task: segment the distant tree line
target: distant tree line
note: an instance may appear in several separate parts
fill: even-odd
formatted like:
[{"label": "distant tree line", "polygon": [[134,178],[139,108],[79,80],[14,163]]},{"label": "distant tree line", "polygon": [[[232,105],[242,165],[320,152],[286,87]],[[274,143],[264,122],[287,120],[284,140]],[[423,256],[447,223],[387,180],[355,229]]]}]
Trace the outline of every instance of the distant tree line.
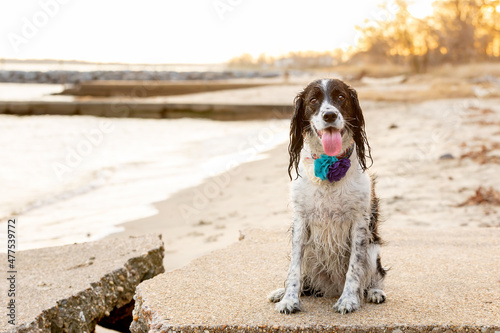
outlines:
[{"label": "distant tree line", "polygon": [[339,50],[319,52],[313,51],[304,51],[292,52],[276,57],[269,56],[264,53],[260,54],[258,57],[254,57],[250,54],[246,53],[229,60],[229,65],[235,67],[248,67],[271,68],[279,68],[288,69],[292,68],[296,69],[319,68],[330,67],[341,62],[343,52],[340,48]]},{"label": "distant tree line", "polygon": [[423,72],[430,66],[446,63],[456,64],[483,61],[498,61],[500,57],[500,0],[438,0],[433,2],[433,14],[422,19],[413,17],[408,10],[409,2],[405,0],[394,0],[395,6],[381,6],[380,11],[385,12],[377,16],[385,18],[368,21],[363,27],[357,27],[359,36],[356,47],[348,49],[337,49],[330,52],[294,52],[275,58],[269,57],[263,54],[256,59],[247,54],[231,59],[228,63],[233,66],[249,66],[295,68],[299,69],[329,67],[344,63],[387,63],[399,65],[409,65],[414,72]]},{"label": "distant tree line", "polygon": [[353,57],[359,56],[363,53],[379,61],[383,58],[387,59],[396,64],[410,64],[415,72],[425,71],[428,66],[445,63],[466,63],[480,61],[498,60],[500,55],[500,0],[438,0],[433,3],[434,9],[433,14],[423,19],[414,18],[408,11],[408,2],[404,0],[396,0],[397,10],[390,20],[380,20],[359,29],[362,37],[359,42],[359,51]]}]

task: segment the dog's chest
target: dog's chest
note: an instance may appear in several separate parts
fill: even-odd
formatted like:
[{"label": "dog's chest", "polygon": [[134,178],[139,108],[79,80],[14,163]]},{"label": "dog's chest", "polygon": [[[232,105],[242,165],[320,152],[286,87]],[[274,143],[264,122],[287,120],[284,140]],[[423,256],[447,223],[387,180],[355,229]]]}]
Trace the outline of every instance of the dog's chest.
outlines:
[{"label": "dog's chest", "polygon": [[354,200],[342,190],[325,190],[320,188],[315,190],[308,211],[308,217],[305,221],[306,225],[309,230],[310,240],[309,245],[313,247],[319,247],[316,250],[328,249],[330,256],[336,254],[344,257],[350,250],[350,233],[353,223],[358,220],[360,215],[358,203]]},{"label": "dog's chest", "polygon": [[332,228],[340,228],[352,225],[356,220],[360,219],[369,207],[369,184],[364,183],[362,179],[357,181],[344,182],[337,184],[326,184],[318,186],[306,181],[299,182],[292,189],[292,201],[294,206],[294,210],[300,211],[307,222],[312,225],[323,226],[329,225]]}]

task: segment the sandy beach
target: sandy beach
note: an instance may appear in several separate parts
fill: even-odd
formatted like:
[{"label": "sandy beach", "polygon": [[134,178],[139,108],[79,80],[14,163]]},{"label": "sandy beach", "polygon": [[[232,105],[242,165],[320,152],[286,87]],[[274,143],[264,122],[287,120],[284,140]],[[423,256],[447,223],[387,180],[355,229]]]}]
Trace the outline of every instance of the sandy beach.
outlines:
[{"label": "sandy beach", "polygon": [[[215,250],[225,248],[243,238],[252,241],[251,234],[278,235],[286,243],[291,217],[289,191],[287,139],[288,123],[280,113],[278,119],[243,121],[219,121],[203,119],[165,119],[105,118],[89,116],[29,116],[1,115],[4,127],[5,158],[30,146],[33,151],[4,166],[5,184],[11,186],[0,208],[6,214],[13,210],[19,212],[25,244],[32,248],[102,239],[161,233],[165,246],[164,268],[168,271],[176,270]],[[500,118],[499,97],[432,99],[432,85],[421,81],[426,97],[415,103],[414,86],[404,84],[372,85],[359,82],[353,86],[357,88],[364,114],[374,162],[369,171],[378,177],[377,192],[381,200],[382,223],[381,233],[387,244],[397,243],[400,231],[449,236],[448,230],[478,233],[500,228],[500,178]],[[200,103],[232,102],[237,112],[239,104],[255,105],[261,102],[291,105],[294,97],[303,86],[298,83],[167,97],[173,101],[191,100]],[[50,163],[65,161],[64,153],[78,148],[87,141],[96,128],[105,133],[85,159],[68,175],[69,182],[59,181]],[[114,130],[109,133],[101,122],[110,122]],[[33,199],[20,201],[15,198],[25,198],[28,192]],[[40,165],[45,165],[44,177],[40,177]],[[33,137],[37,138],[35,145],[26,145]],[[8,141],[15,134],[18,142]],[[13,186],[22,181],[24,188]]]},{"label": "sandy beach", "polygon": [[[374,164],[369,170],[378,176],[377,191],[382,201],[382,211],[384,222],[382,230],[398,227],[444,228],[451,227],[496,228],[500,227],[499,207],[495,200],[500,184],[498,176],[500,152],[500,110],[497,99],[456,99],[436,100],[419,103],[382,102],[364,101],[361,94],[361,105],[364,111],[369,141],[371,145]],[[198,186],[178,192],[169,199],[155,204],[158,214],[153,216],[124,224],[125,231],[110,237],[158,232],[162,233],[166,248],[164,263],[167,271],[187,265],[190,260],[237,241],[250,228],[259,228],[265,230],[280,230],[285,235],[289,226],[291,214],[288,189],[289,181],[286,171],[288,163],[287,144],[282,144],[266,154],[265,159],[244,164],[223,174],[209,179]]]}]

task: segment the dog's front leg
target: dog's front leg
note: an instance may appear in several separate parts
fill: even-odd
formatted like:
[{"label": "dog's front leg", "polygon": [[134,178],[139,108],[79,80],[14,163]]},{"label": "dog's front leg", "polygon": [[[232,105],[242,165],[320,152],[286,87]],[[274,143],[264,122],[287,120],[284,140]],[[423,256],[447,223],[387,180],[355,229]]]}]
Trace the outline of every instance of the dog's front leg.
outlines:
[{"label": "dog's front leg", "polygon": [[361,223],[354,223],[351,230],[351,251],[348,270],[346,275],[346,279],[343,291],[341,296],[334,306],[334,309],[341,314],[345,314],[357,310],[360,306],[361,286],[365,277],[366,265],[367,228],[367,223],[361,219]]},{"label": "dog's front leg", "polygon": [[276,308],[279,312],[288,314],[296,312],[301,310],[301,307],[299,299],[299,294],[301,287],[301,263],[303,251],[304,220],[295,213],[293,219],[292,242],[291,262],[289,268],[287,279],[285,285],[285,291],[283,297],[279,303],[277,303]]}]

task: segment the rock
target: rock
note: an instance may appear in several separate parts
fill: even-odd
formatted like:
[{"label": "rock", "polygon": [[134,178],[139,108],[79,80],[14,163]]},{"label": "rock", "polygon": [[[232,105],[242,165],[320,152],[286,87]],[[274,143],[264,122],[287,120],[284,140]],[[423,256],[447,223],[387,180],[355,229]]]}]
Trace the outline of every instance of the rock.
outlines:
[{"label": "rock", "polygon": [[48,75],[44,72],[41,72],[39,75],[38,79],[38,83],[48,83],[49,81]]},{"label": "rock", "polygon": [[451,153],[447,153],[442,155],[438,158],[441,160],[447,160],[456,158],[451,154]]},{"label": "rock", "polygon": [[208,81],[215,80],[226,80],[236,78],[265,78],[278,77],[281,73],[270,71],[241,71],[227,70],[218,72],[214,71],[200,72],[193,72],[153,71],[149,70],[145,71],[132,71],[128,70],[118,71],[89,71],[85,72],[64,70],[52,70],[44,72],[38,71],[10,71],[4,70],[0,72],[0,82],[27,83],[25,82],[37,83],[72,84],[86,81],[99,80],[115,80],[119,81],[126,80],[130,81],[134,80],[147,81],[194,80],[204,80]]},{"label": "rock", "polygon": [[82,81],[91,81],[93,78],[93,76],[91,72],[82,72],[80,75],[80,76],[79,80]]},{"label": "rock", "polygon": [[[14,328],[4,320],[0,320],[0,332],[93,332],[97,324],[102,321],[103,326],[123,331],[131,322],[132,299],[137,285],[141,282],[164,272],[163,262],[164,250],[163,243],[157,235],[141,236],[143,237],[107,239],[95,242],[31,250],[18,252],[18,276],[16,288],[18,292],[15,299],[17,314]],[[0,289],[1,295],[7,295],[6,283],[1,283]]]},{"label": "rock", "polygon": [[0,82],[8,82],[10,77],[10,73],[9,71],[1,70],[0,71]]},{"label": "rock", "polygon": [[24,80],[28,82],[34,82],[37,77],[37,76],[36,72],[25,72],[24,75]]}]

